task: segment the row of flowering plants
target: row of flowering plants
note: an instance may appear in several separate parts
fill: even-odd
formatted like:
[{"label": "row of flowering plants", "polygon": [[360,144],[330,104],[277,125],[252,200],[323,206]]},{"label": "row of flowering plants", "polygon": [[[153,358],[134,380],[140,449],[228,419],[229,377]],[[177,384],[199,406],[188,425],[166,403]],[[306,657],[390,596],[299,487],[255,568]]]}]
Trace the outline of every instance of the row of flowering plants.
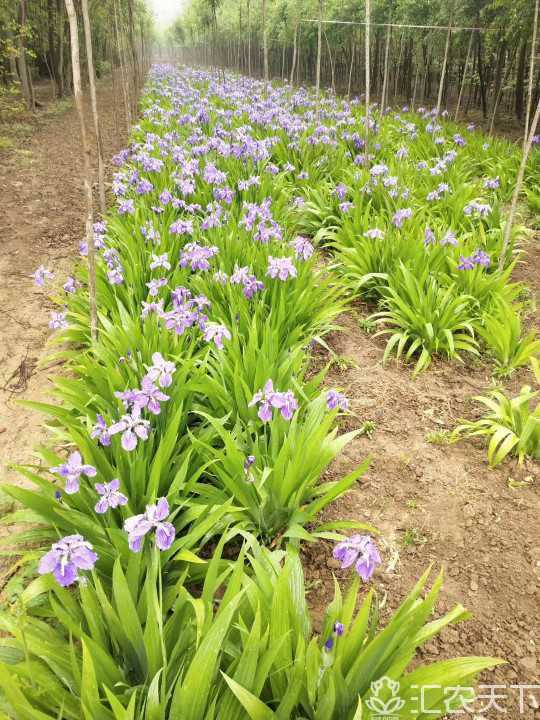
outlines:
[{"label": "row of flowering plants", "polygon": [[[523,317],[528,307],[515,301],[526,294],[525,288],[509,280],[526,230],[518,226],[513,232],[510,250],[499,265],[504,229],[503,206],[509,199],[520,158],[519,149],[504,139],[487,138],[471,124],[465,130],[429,109],[421,108],[414,114],[406,105],[401,111],[381,113],[373,106],[368,151],[365,145],[365,131],[354,126],[358,119],[355,101],[345,105],[336,124],[329,125],[335,111],[331,99],[323,106],[318,125],[306,140],[313,146],[309,166],[303,166],[305,175],[315,181],[299,191],[293,181],[287,185],[294,207],[288,226],[327,245],[334,253],[336,269],[353,295],[361,297],[377,311],[371,318],[389,338],[387,351],[414,363],[415,373],[426,369],[434,356],[454,359],[487,353],[505,373],[529,362],[520,354],[520,337],[513,341],[509,356],[501,356],[497,333],[492,331],[493,319],[501,315],[501,303],[507,316]],[[527,184],[534,189],[540,151],[532,152]],[[526,342],[532,352],[538,353],[529,337]]]},{"label": "row of flowering plants", "polygon": [[[30,486],[5,488],[22,506],[3,521],[13,525],[9,540],[20,563],[33,563],[38,573],[15,605],[0,613],[0,709],[8,718],[111,720],[183,718],[193,720],[361,718],[363,710],[387,701],[381,678],[401,683],[400,717],[421,717],[414,689],[423,683],[438,687],[428,701],[430,713],[440,716],[470,700],[470,692],[451,694],[450,688],[470,685],[478,672],[499,662],[491,658],[460,658],[407,670],[417,648],[448,624],[467,617],[461,606],[435,621],[431,619],[442,578],[427,591],[427,573],[382,629],[374,590],[357,600],[361,583],[369,583],[382,559],[376,545],[377,530],[359,522],[320,523],[319,512],[358,481],[368,466],[367,460],[342,479],[328,479],[324,471],[359,431],[339,432],[338,417],[351,411],[340,389],[323,387],[325,372],[309,373],[310,347],[323,341],[347,303],[338,276],[324,267],[315,243],[291,231],[298,204],[289,197],[292,179],[307,189],[308,171],[329,174],[334,157],[319,154],[313,139],[319,136],[311,94],[280,87],[266,93],[261,83],[161,65],[152,71],[129,148],[119,154],[113,186],[118,206],[93,227],[97,253],[98,340],[90,341],[85,263],[63,283],[51,321],[57,344],[55,359],[65,361],[66,372],[54,380],[54,404],[28,403],[45,414],[54,442],[37,450],[38,465],[19,467]],[[312,634],[298,544],[318,539],[334,541],[334,557],[357,577],[343,598],[338,585],[320,634]],[[363,127],[360,112],[332,99],[324,111],[328,127]],[[34,277],[39,286],[55,283],[51,269],[40,267]]]}]

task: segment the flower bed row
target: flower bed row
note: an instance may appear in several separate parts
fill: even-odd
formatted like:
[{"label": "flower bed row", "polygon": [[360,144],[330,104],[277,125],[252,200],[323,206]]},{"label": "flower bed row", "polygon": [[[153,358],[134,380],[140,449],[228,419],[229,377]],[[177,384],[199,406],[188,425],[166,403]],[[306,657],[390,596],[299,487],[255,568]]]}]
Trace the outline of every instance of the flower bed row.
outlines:
[{"label": "flower bed row", "polygon": [[[418,647],[448,624],[467,617],[460,605],[440,619],[430,620],[442,581],[440,575],[424,596],[428,572],[381,630],[375,594],[371,589],[358,601],[360,583],[369,581],[381,560],[373,529],[356,522],[319,523],[319,512],[350,488],[366,470],[367,462],[340,480],[324,480],[325,469],[359,431],[339,434],[337,419],[349,406],[339,389],[322,389],[325,372],[308,375],[309,344],[322,341],[346,305],[345,291],[335,275],[324,269],[313,243],[291,231],[296,209],[289,190],[304,177],[300,167],[324,168],[312,95],[279,87],[267,93],[261,83],[231,76],[221,79],[201,71],[160,66],[153,68],[130,147],[115,159],[119,167],[113,186],[119,206],[95,226],[99,338],[91,343],[85,265],[63,285],[65,306],[50,320],[70,375],[55,379],[55,405],[30,404],[46,413],[56,449],[39,448],[40,466],[19,468],[34,488],[5,488],[24,507],[8,519],[22,526],[15,551],[37,565],[38,575],[23,592],[20,604],[1,614],[0,675],[5,713],[15,718],[236,720],[267,718],[357,719],[368,709],[380,709],[399,690],[399,716],[419,717],[428,710],[440,715],[469,701],[473,690],[455,694],[455,686],[469,686],[478,672],[499,662],[489,658],[460,658],[406,670]],[[320,636],[312,635],[298,544],[320,538],[338,542],[333,552],[344,568],[355,566],[355,578],[344,598],[337,584]],[[361,127],[358,107],[325,101],[325,121],[330,126]],[[35,281],[49,282],[49,271],[40,267]],[[419,706],[417,687],[430,684]]]}]

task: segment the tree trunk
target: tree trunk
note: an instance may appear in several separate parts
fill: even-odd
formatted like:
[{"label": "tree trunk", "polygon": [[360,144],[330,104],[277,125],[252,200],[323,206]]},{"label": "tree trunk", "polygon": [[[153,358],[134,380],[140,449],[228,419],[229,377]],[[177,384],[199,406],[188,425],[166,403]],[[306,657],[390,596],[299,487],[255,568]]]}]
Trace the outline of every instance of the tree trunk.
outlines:
[{"label": "tree trunk", "polygon": [[73,0],[65,0],[66,9],[69,21],[71,46],[74,99],[79,119],[83,154],[83,161],[84,173],[83,180],[86,202],[85,224],[86,230],[86,239],[88,247],[88,281],[90,312],[90,327],[91,337],[94,342],[97,337],[97,314],[96,293],[95,250],[93,234],[93,205],[91,179],[90,150],[87,138],[82,93],[77,18]]},{"label": "tree trunk", "polygon": [[536,0],[533,25],[533,34],[532,38],[528,87],[527,103],[525,121],[525,126],[523,146],[524,150],[527,142],[528,129],[532,103],[533,91],[533,81],[535,65],[536,48],[536,44],[538,28],[539,4],[539,0]]},{"label": "tree trunk", "polygon": [[116,0],[114,0],[114,18],[116,45],[118,51],[121,76],[122,89],[126,122],[126,128],[128,131],[131,124],[131,104],[130,100],[126,64],[123,43],[119,30],[117,4]]},{"label": "tree trunk", "polygon": [[248,58],[247,56],[248,66],[248,75],[251,75],[251,35],[250,12],[250,0],[247,0],[247,34],[248,46],[247,50]]},{"label": "tree trunk", "polygon": [[23,35],[25,31],[26,19],[26,0],[20,0],[19,5],[19,31],[17,35],[17,42],[18,50],[17,63],[22,92],[28,109],[33,112],[35,109],[35,102],[31,76],[29,70],[26,58],[26,47]]},{"label": "tree trunk", "polygon": [[450,22],[447,33],[443,63],[439,85],[436,111],[437,109],[437,115],[439,115],[441,107],[443,92],[444,85],[445,81],[447,64],[450,45],[451,39],[451,34],[452,16]]},{"label": "tree trunk", "polygon": [[391,33],[391,27],[390,22],[387,26],[386,31],[385,47],[384,62],[383,81],[381,97],[381,113],[383,114],[386,106],[386,102],[388,81],[388,64],[390,43]]},{"label": "tree trunk", "polygon": [[93,55],[92,40],[90,22],[88,11],[88,0],[81,0],[81,5],[83,20],[88,71],[91,103],[94,127],[96,138],[96,145],[98,165],[98,183],[101,215],[104,215],[106,211],[106,202],[103,153],[101,131],[97,103]]},{"label": "tree trunk", "polygon": [[56,11],[57,9],[57,28],[58,42],[57,65],[58,96],[62,98],[65,92],[64,71],[64,8],[62,0],[57,0]]},{"label": "tree trunk", "polygon": [[[483,64],[482,59],[482,45],[481,34],[482,33],[478,32],[477,37],[477,63],[479,78],[481,98],[482,107],[482,111],[484,119],[487,117],[487,109],[486,92],[484,74]],[[478,21],[479,23],[479,16]]]},{"label": "tree trunk", "polygon": [[269,80],[268,53],[267,33],[266,10],[266,4],[267,0],[262,0],[262,27],[263,49],[263,57],[264,79],[265,83],[267,84]]},{"label": "tree trunk", "polygon": [[353,34],[351,49],[351,58],[349,72],[348,81],[348,85],[347,98],[350,99],[352,80],[353,68],[354,64],[355,52],[355,40]]},{"label": "tree trunk", "polygon": [[296,64],[297,56],[297,41],[298,23],[296,23],[295,26],[293,40],[293,50],[291,66],[290,79],[290,83],[292,87],[294,80],[294,76]]},{"label": "tree trunk", "polygon": [[540,99],[539,99],[527,139],[525,144],[519,169],[514,188],[509,215],[504,230],[504,238],[498,265],[501,271],[504,267],[510,243],[512,228],[525,171],[528,158],[532,145],[533,140],[540,117]]},{"label": "tree trunk", "polygon": [[463,74],[460,86],[457,102],[455,111],[454,120],[456,122],[458,118],[463,93],[466,81],[467,76],[467,72],[470,59],[471,52],[473,39],[473,33],[472,31],[469,40],[467,52],[463,72]]},{"label": "tree trunk", "polygon": [[366,129],[365,152],[365,158],[366,166],[369,162],[369,141],[370,119],[370,35],[371,7],[370,0],[365,0],[365,20],[366,24],[365,29],[365,93],[366,119]]}]

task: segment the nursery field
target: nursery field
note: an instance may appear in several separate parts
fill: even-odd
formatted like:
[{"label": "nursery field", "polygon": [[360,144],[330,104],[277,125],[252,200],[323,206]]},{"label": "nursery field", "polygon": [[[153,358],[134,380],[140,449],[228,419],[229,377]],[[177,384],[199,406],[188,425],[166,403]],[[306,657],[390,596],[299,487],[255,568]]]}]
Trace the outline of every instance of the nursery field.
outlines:
[{"label": "nursery field", "polygon": [[[386,112],[328,94],[183,66],[155,65],[151,70],[127,148],[114,154],[109,212],[92,226],[96,266],[97,340],[91,337],[91,296],[88,291],[88,245],[81,241],[79,262],[51,236],[51,248],[32,255],[21,231],[9,257],[24,276],[34,309],[13,306],[12,344],[21,350],[29,337],[41,362],[18,410],[8,382],[3,448],[15,453],[3,487],[10,509],[3,519],[4,583],[0,646],[0,716],[17,718],[243,720],[358,720],[392,712],[397,717],[496,717],[489,699],[495,685],[507,717],[535,717],[540,703],[539,628],[540,553],[539,504],[540,414],[536,295],[539,287],[537,213],[540,202],[540,150],[536,144],[527,167],[521,218],[504,247],[504,221],[520,160],[519,147],[423,108]],[[38,326],[49,309],[50,340],[43,355]],[[44,197],[45,217],[59,204],[59,229],[64,206],[52,192]],[[119,150],[111,116],[106,113],[108,151]],[[50,399],[44,401],[45,376],[51,377]],[[69,127],[72,110],[57,121]]]}]

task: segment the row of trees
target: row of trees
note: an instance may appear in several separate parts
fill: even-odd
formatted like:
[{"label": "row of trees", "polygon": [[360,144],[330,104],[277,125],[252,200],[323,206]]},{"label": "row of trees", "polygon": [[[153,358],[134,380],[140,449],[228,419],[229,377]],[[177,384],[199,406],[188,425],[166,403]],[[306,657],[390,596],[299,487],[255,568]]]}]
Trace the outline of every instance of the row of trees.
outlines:
[{"label": "row of trees", "polygon": [[[440,78],[444,65],[443,105],[455,106],[459,97],[463,110],[480,109],[485,117],[494,116],[494,110],[510,112],[522,123],[525,119],[530,71],[534,56],[539,52],[533,31],[536,7],[534,0],[371,0],[370,79],[372,97],[387,104],[399,101],[413,101],[418,104],[436,103]],[[241,71],[263,76],[266,56],[269,76],[314,84],[316,78],[319,16],[323,17],[322,32],[321,82],[339,91],[362,92],[365,88],[365,6],[356,0],[199,0],[192,0],[172,30],[171,36],[177,46],[182,46],[188,57],[202,62],[234,67]],[[536,72],[532,83],[533,107],[540,93],[540,73]],[[449,32],[445,30],[448,25],[456,29]]]},{"label": "row of trees", "polygon": [[[7,87],[18,82],[27,107],[32,110],[39,106],[34,87],[36,82],[47,78],[51,82],[53,98],[61,98],[73,92],[72,59],[70,49],[69,16],[65,0],[0,0],[0,85]],[[135,99],[143,81],[142,63],[146,62],[151,46],[152,18],[143,0],[88,0],[88,12],[91,31],[95,74],[99,77],[115,69],[114,79],[122,75],[122,93],[129,115],[133,111]],[[73,0],[79,32],[83,33],[82,0]],[[88,57],[86,46],[81,45],[82,77],[88,77]]]}]

